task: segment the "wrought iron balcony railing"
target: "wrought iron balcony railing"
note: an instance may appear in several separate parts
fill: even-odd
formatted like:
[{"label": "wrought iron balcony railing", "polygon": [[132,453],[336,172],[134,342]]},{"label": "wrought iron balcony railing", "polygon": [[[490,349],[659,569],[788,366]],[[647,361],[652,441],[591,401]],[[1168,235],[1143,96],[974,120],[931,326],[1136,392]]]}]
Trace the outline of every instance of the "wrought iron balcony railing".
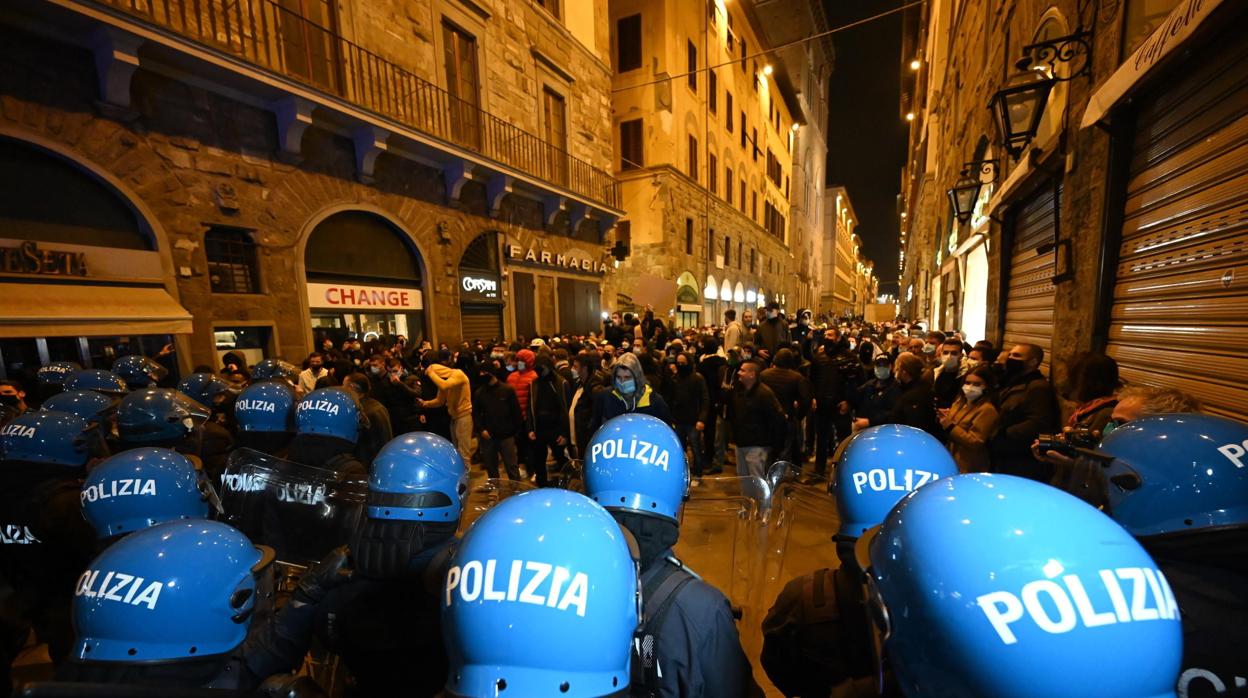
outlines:
[{"label": "wrought iron balcony railing", "polygon": [[338,35],[334,31],[271,0],[93,0],[154,25],[332,95],[421,132],[468,150],[612,208],[617,205],[617,182],[611,174],[567,153],[564,149],[491,114],[386,59]]}]

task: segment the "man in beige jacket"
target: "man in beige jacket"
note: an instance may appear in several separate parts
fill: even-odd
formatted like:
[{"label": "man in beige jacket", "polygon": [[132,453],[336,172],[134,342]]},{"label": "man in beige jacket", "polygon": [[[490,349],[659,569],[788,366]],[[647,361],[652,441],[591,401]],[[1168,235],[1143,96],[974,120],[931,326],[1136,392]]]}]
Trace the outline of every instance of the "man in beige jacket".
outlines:
[{"label": "man in beige jacket", "polygon": [[431,408],[445,406],[451,420],[453,441],[466,466],[470,463],[471,456],[474,450],[473,437],[473,424],[470,382],[466,374],[452,365],[452,354],[445,350],[440,353],[437,361],[429,365],[425,372],[428,377],[437,387],[438,393],[434,400],[421,401],[420,406]]}]

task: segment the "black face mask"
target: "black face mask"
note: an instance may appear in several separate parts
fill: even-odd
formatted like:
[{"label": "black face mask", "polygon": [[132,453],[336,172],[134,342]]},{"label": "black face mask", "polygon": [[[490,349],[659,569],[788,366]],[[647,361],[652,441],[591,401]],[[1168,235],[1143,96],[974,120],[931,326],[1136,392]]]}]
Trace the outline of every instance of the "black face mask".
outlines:
[{"label": "black face mask", "polygon": [[1012,358],[1007,358],[1005,365],[1005,373],[1007,377],[1014,378],[1022,375],[1025,371],[1025,363],[1023,360]]},{"label": "black face mask", "polygon": [[833,340],[825,339],[823,341],[823,345],[826,351],[831,352],[835,351],[838,346],[838,340]]},{"label": "black face mask", "polygon": [[423,574],[425,565],[432,557],[432,551],[452,538],[458,524],[447,522],[420,522],[401,520],[367,519],[352,537],[350,547],[355,569],[365,576],[377,579],[390,580],[415,578]]},{"label": "black face mask", "polygon": [[677,370],[680,375],[690,375],[692,372],[692,366],[686,363],[684,364],[677,364]]},{"label": "black face mask", "polygon": [[15,409],[20,404],[20,398],[16,395],[0,395],[0,406],[14,407]]}]

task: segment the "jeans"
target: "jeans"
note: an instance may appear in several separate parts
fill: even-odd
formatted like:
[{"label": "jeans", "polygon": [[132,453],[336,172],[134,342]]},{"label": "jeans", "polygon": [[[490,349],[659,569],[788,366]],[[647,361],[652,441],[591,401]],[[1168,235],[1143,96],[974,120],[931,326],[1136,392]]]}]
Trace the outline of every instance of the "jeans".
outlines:
[{"label": "jeans", "polygon": [[473,441],[473,418],[469,412],[452,420],[452,439],[465,465],[470,464],[472,454],[475,449]]},{"label": "jeans", "polygon": [[738,446],[736,450],[736,464],[738,476],[753,476],[764,478],[769,464],[769,447],[757,446],[742,447]]},{"label": "jeans", "polygon": [[702,477],[704,468],[704,462],[702,446],[702,433],[697,430],[695,425],[681,425],[677,424],[675,429],[684,450],[690,452],[691,458],[689,462],[690,473],[694,477]]},{"label": "jeans", "polygon": [[814,468],[816,474],[822,476],[826,474],[828,458],[835,447],[838,435],[837,423],[839,415],[837,407],[833,405],[825,406],[820,404],[811,417],[815,424],[816,442]]},{"label": "jeans", "polygon": [[498,461],[501,453],[503,462],[508,479],[517,481],[521,479],[518,466],[518,459],[516,441],[514,437],[479,439],[481,459],[489,477],[496,480],[499,476]]}]

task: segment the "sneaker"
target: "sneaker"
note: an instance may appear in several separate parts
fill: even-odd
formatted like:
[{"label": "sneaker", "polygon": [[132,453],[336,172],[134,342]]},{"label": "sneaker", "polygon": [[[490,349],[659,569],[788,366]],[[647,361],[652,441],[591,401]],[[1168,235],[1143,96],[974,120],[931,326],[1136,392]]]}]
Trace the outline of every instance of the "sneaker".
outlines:
[{"label": "sneaker", "polygon": [[690,485],[691,488],[696,487],[700,487],[702,484],[702,478],[696,477],[691,480]]}]

